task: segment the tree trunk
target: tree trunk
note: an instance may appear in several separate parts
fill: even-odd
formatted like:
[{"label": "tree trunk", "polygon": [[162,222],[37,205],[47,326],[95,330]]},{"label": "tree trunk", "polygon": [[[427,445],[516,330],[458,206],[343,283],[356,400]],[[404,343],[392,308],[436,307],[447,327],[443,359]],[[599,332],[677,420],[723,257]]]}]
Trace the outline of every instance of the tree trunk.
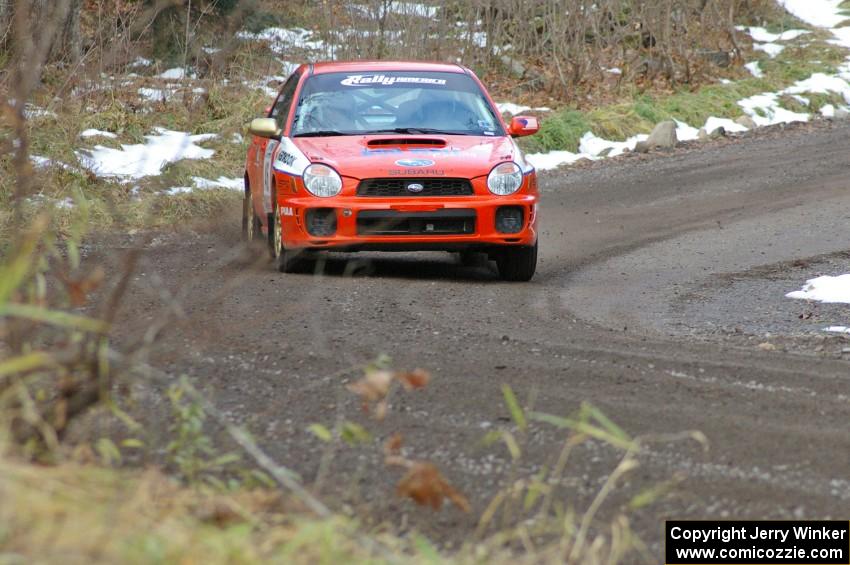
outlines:
[{"label": "tree trunk", "polygon": [[78,62],[82,55],[82,39],[81,35],[80,24],[82,5],[82,0],[71,0],[67,16],[64,22],[60,24],[53,44],[51,48],[50,59],[55,61],[60,60],[72,64]]}]

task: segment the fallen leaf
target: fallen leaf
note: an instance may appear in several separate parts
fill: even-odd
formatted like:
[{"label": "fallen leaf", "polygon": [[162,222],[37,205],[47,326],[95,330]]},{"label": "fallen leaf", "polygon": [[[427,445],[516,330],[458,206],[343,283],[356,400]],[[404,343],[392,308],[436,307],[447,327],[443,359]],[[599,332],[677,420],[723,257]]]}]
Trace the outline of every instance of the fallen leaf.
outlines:
[{"label": "fallen leaf", "polygon": [[358,395],[366,402],[376,402],[384,399],[387,395],[394,376],[392,372],[384,370],[373,370],[367,372],[363,378],[347,386],[350,391]]},{"label": "fallen leaf", "polygon": [[427,462],[415,462],[397,485],[397,495],[413,499],[417,504],[430,507],[435,510],[440,510],[444,497],[448,499],[464,512],[470,512],[469,500],[448,483],[434,464]]},{"label": "fallen leaf", "polygon": [[69,298],[73,306],[80,306],[85,305],[88,299],[88,294],[99,287],[105,277],[105,271],[99,266],[92,270],[89,274],[84,277],[73,279],[59,272],[59,276],[65,285],[68,292]]},{"label": "fallen leaf", "polygon": [[385,456],[396,455],[400,453],[403,442],[403,437],[401,433],[397,432],[387,439],[384,445],[384,450]]},{"label": "fallen leaf", "polygon": [[418,368],[412,371],[396,373],[395,377],[404,386],[406,390],[410,390],[424,388],[429,382],[432,375],[423,369]]}]

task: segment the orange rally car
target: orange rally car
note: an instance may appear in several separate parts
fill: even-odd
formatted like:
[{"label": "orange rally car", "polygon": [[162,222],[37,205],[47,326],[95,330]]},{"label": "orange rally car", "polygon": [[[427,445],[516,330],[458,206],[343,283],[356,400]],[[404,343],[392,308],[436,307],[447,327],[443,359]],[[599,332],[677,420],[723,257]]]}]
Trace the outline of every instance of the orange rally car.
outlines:
[{"label": "orange rally car", "polygon": [[479,79],[468,69],[458,65],[405,62],[353,62],[302,65],[288,78],[266,117],[253,120],[249,128],[252,137],[246,160],[243,235],[248,241],[265,235],[271,255],[284,273],[298,270],[319,250],[346,251],[376,250],[385,251],[446,250],[464,254],[484,252],[495,261],[502,279],[527,282],[535,272],[537,257],[537,182],[535,169],[527,162],[513,138],[536,133],[539,121],[531,116],[516,116],[506,125]]}]

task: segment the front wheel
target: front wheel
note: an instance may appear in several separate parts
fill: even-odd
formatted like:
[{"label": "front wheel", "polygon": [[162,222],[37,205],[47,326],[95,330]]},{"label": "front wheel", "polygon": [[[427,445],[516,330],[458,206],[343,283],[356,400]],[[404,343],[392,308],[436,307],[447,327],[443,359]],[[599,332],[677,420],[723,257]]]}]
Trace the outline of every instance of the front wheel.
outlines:
[{"label": "front wheel", "polygon": [[294,250],[282,248],[278,257],[278,270],[283,273],[303,273],[308,271],[312,263],[312,258],[308,256],[308,253],[302,250]]},{"label": "front wheel", "polygon": [[501,250],[496,260],[498,271],[501,278],[506,281],[529,281],[533,276],[536,270],[538,246],[536,242],[531,246],[509,246]]},{"label": "front wheel", "polygon": [[274,260],[280,257],[283,251],[282,236],[282,227],[277,210],[276,205],[273,212],[267,215],[267,230],[268,248],[271,259]]}]

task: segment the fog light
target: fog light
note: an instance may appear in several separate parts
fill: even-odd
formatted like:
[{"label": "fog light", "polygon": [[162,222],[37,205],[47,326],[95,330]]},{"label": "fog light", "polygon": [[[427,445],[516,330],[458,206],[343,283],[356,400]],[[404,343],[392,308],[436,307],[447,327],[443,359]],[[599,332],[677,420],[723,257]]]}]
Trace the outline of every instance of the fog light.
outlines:
[{"label": "fog light", "polygon": [[310,235],[318,237],[325,237],[334,235],[337,229],[336,212],[334,208],[313,208],[306,211],[306,229]]},{"label": "fog light", "polygon": [[518,206],[502,206],[497,209],[495,223],[496,229],[501,233],[517,233],[521,231],[523,226],[524,220],[523,208]]}]

